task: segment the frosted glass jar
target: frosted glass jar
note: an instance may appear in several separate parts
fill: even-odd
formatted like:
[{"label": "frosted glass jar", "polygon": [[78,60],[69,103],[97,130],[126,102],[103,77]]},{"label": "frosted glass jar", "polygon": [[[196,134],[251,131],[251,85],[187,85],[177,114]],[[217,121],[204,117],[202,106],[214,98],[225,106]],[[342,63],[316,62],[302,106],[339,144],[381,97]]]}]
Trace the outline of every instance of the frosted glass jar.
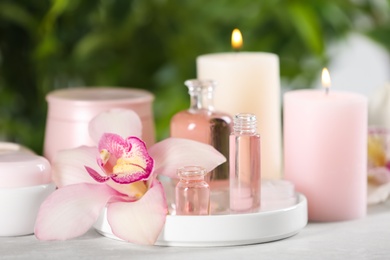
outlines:
[{"label": "frosted glass jar", "polygon": [[35,220],[41,203],[55,190],[55,186],[51,179],[51,167],[48,161],[43,157],[37,155],[25,148],[19,145],[11,143],[0,143],[0,177],[2,181],[0,183],[0,236],[18,236],[32,234],[34,231]]},{"label": "frosted glass jar", "polygon": [[49,93],[46,97],[48,104],[48,108],[44,146],[44,156],[51,162],[56,152],[62,149],[68,149],[77,147],[81,145],[95,145],[88,133],[88,125],[90,120],[101,112],[116,108],[131,109],[137,113],[141,119],[143,126],[142,138],[148,147],[155,143],[155,134],[152,104],[154,97],[151,93],[145,90],[126,88],[98,87],[92,87],[90,88],[72,88],[56,90]]}]

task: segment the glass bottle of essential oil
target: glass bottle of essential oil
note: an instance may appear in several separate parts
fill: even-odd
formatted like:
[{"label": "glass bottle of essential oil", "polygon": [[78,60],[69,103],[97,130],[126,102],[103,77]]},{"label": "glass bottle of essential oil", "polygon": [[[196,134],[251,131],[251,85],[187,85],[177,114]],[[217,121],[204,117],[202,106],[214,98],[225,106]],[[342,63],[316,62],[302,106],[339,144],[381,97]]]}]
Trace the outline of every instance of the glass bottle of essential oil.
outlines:
[{"label": "glass bottle of essential oil", "polygon": [[205,180],[206,173],[204,168],[196,166],[188,166],[178,169],[177,173],[180,179],[176,186],[175,192],[176,204],[176,215],[208,215],[210,211],[210,189],[208,184]]},{"label": "glass bottle of essential oil", "polygon": [[230,150],[230,211],[238,213],[254,212],[260,208],[260,187],[261,183],[260,154],[260,136],[256,131],[256,116],[252,114],[237,114],[234,118],[234,122],[233,131],[230,136],[230,143],[229,141]]},{"label": "glass bottle of essential oil", "polygon": [[216,85],[214,81],[210,80],[203,80],[193,79],[185,81],[185,84],[188,88],[191,99],[190,108],[179,112],[173,116],[170,126],[170,136],[174,137],[190,139],[212,145],[212,146],[226,157],[227,161],[209,173],[208,180],[211,191],[211,214],[217,214],[226,211],[229,207],[229,165],[228,161],[229,155],[229,136],[232,130],[232,119],[230,115],[214,110],[213,101],[214,90]]}]

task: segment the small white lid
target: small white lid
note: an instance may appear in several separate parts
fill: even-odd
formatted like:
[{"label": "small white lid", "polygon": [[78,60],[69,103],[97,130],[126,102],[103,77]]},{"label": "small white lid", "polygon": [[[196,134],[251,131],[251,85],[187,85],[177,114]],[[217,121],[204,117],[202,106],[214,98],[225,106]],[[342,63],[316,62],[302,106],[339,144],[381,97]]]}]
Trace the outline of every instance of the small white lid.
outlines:
[{"label": "small white lid", "polygon": [[51,183],[51,168],[50,164],[46,158],[37,155],[26,148],[17,144],[0,142],[0,188],[11,188],[33,186]]}]

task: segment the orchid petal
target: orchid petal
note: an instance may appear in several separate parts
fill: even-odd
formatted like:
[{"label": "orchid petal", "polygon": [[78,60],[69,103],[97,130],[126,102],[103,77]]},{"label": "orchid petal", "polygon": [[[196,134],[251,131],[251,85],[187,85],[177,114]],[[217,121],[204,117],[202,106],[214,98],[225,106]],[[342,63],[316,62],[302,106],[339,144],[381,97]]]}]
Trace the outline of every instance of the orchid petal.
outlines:
[{"label": "orchid petal", "polygon": [[143,196],[147,191],[149,187],[149,185],[143,181],[140,181],[127,184],[123,185],[116,182],[112,180],[107,180],[106,184],[120,193],[128,196],[130,200],[137,200]]},{"label": "orchid petal", "polygon": [[42,204],[39,210],[35,226],[35,236],[41,240],[64,240],[76,237],[81,235],[88,231],[98,217],[101,211],[112,197],[119,194],[117,192],[106,185],[92,184],[76,184],[63,187],[52,193]]},{"label": "orchid petal", "polygon": [[98,163],[100,167],[101,165],[102,170],[109,174],[113,173],[113,169],[117,162],[117,160],[130,150],[132,146],[128,147],[126,141],[120,136],[116,134],[108,133],[104,133],[101,138],[98,145],[98,149],[100,153],[100,157],[98,159]]},{"label": "orchid petal", "polygon": [[130,136],[134,136],[141,137],[142,133],[142,124],[140,119],[138,115],[134,111],[125,109],[113,109],[106,112],[101,113],[92,119],[89,124],[89,133],[92,138],[97,144],[104,133],[116,133],[124,138]]},{"label": "orchid petal", "polygon": [[164,191],[161,183],[155,180],[150,190],[138,201],[129,203],[125,202],[118,202],[109,204],[107,214],[107,218],[113,232],[116,236],[126,241],[138,244],[151,245],[155,243],[165,223],[166,216],[168,212],[166,202]]},{"label": "orchid petal", "polygon": [[101,183],[104,182],[108,181],[110,177],[104,176],[101,175],[91,168],[87,166],[85,166],[86,171],[87,171],[92,178],[96,181]]},{"label": "orchid petal", "polygon": [[85,171],[85,165],[91,168],[101,175],[105,175],[104,174],[99,167],[96,162],[97,147],[92,147],[82,146],[74,149],[64,150],[59,151],[54,158],[52,168],[53,179],[58,187],[62,187],[68,185],[80,183],[96,183],[96,181]]},{"label": "orchid petal", "polygon": [[123,184],[125,184],[148,179],[153,169],[154,165],[154,160],[149,155],[145,143],[137,137],[130,137],[126,139],[128,146],[132,148],[118,160],[114,168],[112,179],[116,182]]},{"label": "orchid petal", "polygon": [[98,144],[98,149],[99,151],[103,150],[107,150],[111,155],[113,155],[118,158],[122,156],[125,152],[127,152],[131,149],[131,145],[130,147],[127,146],[127,142],[120,136],[116,134],[110,133],[104,133]]},{"label": "orchid petal", "polygon": [[177,178],[177,169],[182,167],[191,165],[196,166],[200,166],[206,169],[206,172],[210,172],[219,165],[225,162],[226,158],[214,148],[210,145],[191,140],[178,138],[168,138],[153,145],[149,150],[149,154],[155,161],[154,175],[161,174],[173,178]]},{"label": "orchid petal", "polygon": [[116,182],[122,184],[127,184],[138,181],[148,179],[153,169],[154,161],[149,155],[145,143],[137,137],[129,137],[124,141],[119,135],[107,133],[103,135],[101,140],[99,143],[99,149],[101,152],[101,156],[98,160],[98,162],[104,171]]}]

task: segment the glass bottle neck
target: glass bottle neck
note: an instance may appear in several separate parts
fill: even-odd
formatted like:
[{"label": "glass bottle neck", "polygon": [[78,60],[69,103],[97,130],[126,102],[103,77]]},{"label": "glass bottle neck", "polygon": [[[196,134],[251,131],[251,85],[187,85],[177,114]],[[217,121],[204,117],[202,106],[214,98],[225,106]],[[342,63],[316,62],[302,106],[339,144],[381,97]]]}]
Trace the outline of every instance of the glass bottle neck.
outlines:
[{"label": "glass bottle neck", "polygon": [[181,181],[195,181],[204,180],[204,179],[206,172],[204,168],[197,166],[184,166],[186,167],[179,168],[177,172],[178,175]]},{"label": "glass bottle neck", "polygon": [[191,79],[193,80],[189,80],[185,81],[185,85],[188,87],[190,98],[191,96],[190,105],[190,110],[204,110],[213,111],[214,109],[213,101],[213,97],[215,85],[214,81],[209,80],[205,80]]},{"label": "glass bottle neck", "polygon": [[213,111],[214,110],[213,99],[213,93],[211,92],[204,91],[200,92],[195,92],[190,93],[191,98],[190,109],[195,110],[203,110],[201,109]]},{"label": "glass bottle neck", "polygon": [[252,114],[236,114],[234,118],[234,124],[233,129],[234,133],[239,134],[256,134],[257,132],[257,123],[256,116]]}]

